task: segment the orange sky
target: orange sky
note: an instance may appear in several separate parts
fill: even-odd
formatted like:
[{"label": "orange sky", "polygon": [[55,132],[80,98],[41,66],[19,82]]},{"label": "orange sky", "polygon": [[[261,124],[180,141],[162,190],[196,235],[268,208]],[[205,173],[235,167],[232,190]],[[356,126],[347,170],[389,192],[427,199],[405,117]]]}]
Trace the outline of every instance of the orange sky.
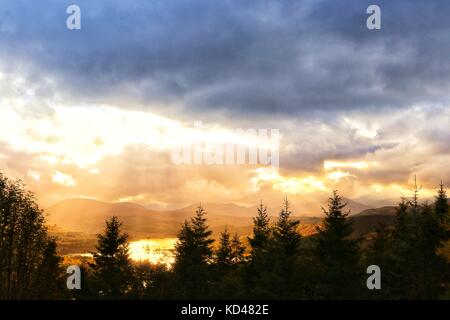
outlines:
[{"label": "orange sky", "polygon": [[[198,202],[233,202],[246,205],[253,205],[262,199],[275,207],[286,194],[298,206],[303,206],[306,213],[317,212],[331,191],[337,187],[344,196],[355,199],[369,195],[373,199],[396,200],[411,193],[413,173],[428,173],[443,159],[433,154],[433,148],[420,142],[420,138],[409,135],[396,147],[355,157],[326,158],[310,169],[284,167],[284,160],[289,157],[290,137],[281,130],[280,149],[280,168],[258,164],[222,165],[174,164],[171,157],[172,148],[192,145],[207,140],[238,144],[252,143],[250,137],[218,130],[234,128],[207,122],[199,129],[190,124],[162,117],[149,112],[123,110],[109,106],[54,106],[50,116],[31,117],[23,113],[25,106],[20,100],[3,100],[0,112],[0,166],[8,175],[23,179],[32,190],[36,192],[42,205],[47,206],[66,198],[77,197],[87,197],[107,201],[127,201],[167,208]],[[352,130],[352,134],[365,136],[369,139],[379,139],[377,126],[368,127],[362,120],[345,118],[334,134],[331,128],[318,127],[314,137],[305,137],[305,144],[318,137],[327,145],[334,135],[344,130]],[[428,183],[422,192],[423,196],[432,196],[435,185]],[[299,128],[299,135],[315,128]],[[416,166],[417,157],[428,160]],[[408,173],[402,173],[403,168],[409,168]],[[306,144],[305,152],[312,152]],[[322,142],[318,142],[317,149],[321,148]],[[411,154],[405,155],[407,149]]]}]

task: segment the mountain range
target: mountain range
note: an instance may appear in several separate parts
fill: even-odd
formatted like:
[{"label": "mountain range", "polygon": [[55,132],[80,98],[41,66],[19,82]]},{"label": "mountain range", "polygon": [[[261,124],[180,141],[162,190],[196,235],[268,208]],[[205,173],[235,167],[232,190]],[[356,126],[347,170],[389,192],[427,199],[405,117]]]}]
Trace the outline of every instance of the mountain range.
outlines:
[{"label": "mountain range", "polygon": [[[77,252],[92,251],[96,241],[96,235],[105,229],[105,221],[115,214],[123,224],[123,230],[130,235],[130,240],[138,240],[146,238],[175,238],[183,222],[194,215],[198,205],[191,205],[175,210],[154,210],[135,203],[125,202],[111,203],[82,198],[65,200],[45,209],[50,233],[58,238],[59,247],[63,254]],[[213,232],[213,237],[217,238],[226,227],[231,233],[237,232],[241,237],[252,233],[252,218],[257,214],[257,206],[248,207],[231,203],[218,204],[206,203],[201,205],[207,211],[208,224]],[[349,199],[344,199],[348,204],[348,209],[351,213],[350,218],[354,225],[355,235],[359,236],[372,231],[381,223],[391,225],[394,218],[395,208],[390,206],[374,209]],[[323,214],[315,216],[306,216],[296,215],[293,208],[293,217],[301,221],[299,232],[306,236],[316,233],[316,227],[320,224]],[[268,208],[273,222],[280,208]]]},{"label": "mountain range", "polygon": [[[105,225],[105,221],[115,214],[123,223],[123,227],[133,238],[146,237],[172,237],[176,235],[182,223],[194,215],[198,205],[192,205],[176,210],[159,210],[149,209],[139,204],[127,202],[111,203],[82,198],[75,198],[62,201],[46,209],[48,224],[57,227],[74,232],[93,233],[100,233]],[[231,203],[218,204],[207,203],[201,205],[207,212],[208,222],[214,233],[221,231],[227,226],[230,231],[241,234],[250,232],[253,218],[257,212],[257,206],[248,207]],[[349,199],[344,199],[348,204],[348,208],[354,215],[369,209],[369,207]],[[315,224],[321,219],[317,216],[295,216],[305,224]],[[272,217],[278,214],[279,208],[268,208]]]}]

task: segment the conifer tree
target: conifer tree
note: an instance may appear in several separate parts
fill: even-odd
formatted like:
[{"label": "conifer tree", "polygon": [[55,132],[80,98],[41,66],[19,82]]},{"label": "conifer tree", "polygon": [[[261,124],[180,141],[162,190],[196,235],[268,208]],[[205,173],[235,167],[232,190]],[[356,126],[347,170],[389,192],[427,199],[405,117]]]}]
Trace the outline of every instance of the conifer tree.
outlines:
[{"label": "conifer tree", "polygon": [[230,234],[227,230],[227,228],[225,228],[225,229],[221,234],[219,241],[219,247],[216,254],[217,258],[217,263],[219,267],[228,267],[232,265],[233,256],[233,252],[232,243],[230,239]]},{"label": "conifer tree", "polygon": [[271,235],[270,219],[268,214],[267,207],[261,202],[257,210],[257,216],[253,218],[253,236],[248,238],[251,249],[251,258],[254,259],[259,254],[267,250],[267,249]]},{"label": "conifer tree", "polygon": [[62,270],[60,266],[61,258],[56,252],[57,248],[56,239],[48,237],[43,254],[43,258],[37,269],[37,276],[33,285],[34,288],[33,293],[36,297],[50,299],[55,299],[62,298],[62,294],[65,288],[65,276],[65,270]]},{"label": "conifer tree", "polygon": [[290,204],[287,198],[284,201],[282,209],[280,212],[279,216],[274,228],[273,235],[273,239],[275,247],[275,250],[284,255],[288,258],[294,256],[298,253],[301,236],[297,231],[300,221],[298,220],[291,219],[292,213],[289,208]]},{"label": "conifer tree", "polygon": [[178,240],[175,247],[175,254],[176,258],[174,266],[175,278],[178,286],[176,296],[180,298],[189,298],[191,299],[204,298],[208,296],[210,287],[211,275],[209,266],[212,261],[212,245],[213,241],[210,237],[212,233],[206,223],[205,212],[203,208],[199,206],[196,211],[196,215],[191,220],[184,223],[178,235]]},{"label": "conifer tree", "polygon": [[207,220],[205,216],[207,212],[200,206],[198,208],[194,217],[191,221],[192,229],[194,237],[195,238],[198,252],[203,262],[207,263],[211,262],[212,256],[212,249],[211,244],[212,246],[213,240],[209,237],[212,235],[212,231],[211,231],[206,223]]},{"label": "conifer tree", "polygon": [[443,183],[441,181],[441,183],[438,190],[437,195],[435,198],[434,208],[435,212],[439,219],[442,224],[448,224],[450,215],[448,199]]},{"label": "conifer tree", "polygon": [[415,182],[414,194],[411,201],[407,202],[403,199],[397,210],[396,221],[392,239],[391,261],[384,271],[385,287],[390,294],[390,298],[399,299],[435,299],[443,292],[443,285],[448,274],[448,265],[444,258],[438,255],[438,251],[446,237],[446,233],[442,223],[443,215],[438,213],[436,208],[442,208],[442,201],[445,196],[445,191],[441,185],[434,206],[419,203],[419,193],[420,189]]},{"label": "conifer tree", "polygon": [[335,190],[332,197],[328,200],[328,210],[323,209],[326,216],[323,221],[322,226],[317,228],[317,234],[315,238],[315,247],[313,250],[317,265],[316,264],[317,271],[315,278],[316,285],[313,291],[315,298],[332,299],[342,299],[357,298],[363,285],[362,276],[362,270],[360,267],[360,258],[358,244],[358,239],[351,239],[352,229],[352,225],[347,219],[348,213],[342,212],[346,205]]},{"label": "conifer tree", "polygon": [[373,265],[377,265],[383,272],[383,290],[374,290],[372,294],[368,296],[376,298],[388,297],[386,286],[386,280],[386,276],[391,264],[392,260],[391,254],[392,248],[391,249],[392,239],[392,232],[385,225],[381,224],[377,229],[367,250],[367,262],[366,266]]},{"label": "conifer tree", "polygon": [[213,288],[212,293],[212,298],[219,299],[238,299],[243,297],[243,292],[241,275],[242,263],[244,260],[243,254],[245,250],[236,233],[232,239],[230,239],[230,234],[225,227],[225,229],[221,234],[219,241],[219,246],[216,252],[216,259]]},{"label": "conifer tree", "polygon": [[131,290],[131,285],[133,281],[133,268],[129,257],[128,244],[128,234],[120,232],[122,224],[115,215],[110,220],[106,221],[106,226],[104,234],[97,234],[98,242],[96,247],[97,251],[94,255],[94,263],[93,268],[96,288],[100,298],[113,299],[124,298]]},{"label": "conifer tree", "polygon": [[231,242],[231,250],[232,264],[234,265],[245,262],[245,258],[244,255],[245,251],[245,247],[241,242],[237,233],[235,233]]},{"label": "conifer tree", "polygon": [[286,197],[273,230],[273,235],[270,256],[272,266],[270,270],[272,274],[267,278],[272,282],[270,285],[274,290],[275,295],[281,299],[292,299],[299,298],[298,289],[299,291],[299,259],[301,236],[297,230],[301,221],[292,218],[292,213],[290,209],[290,203]]},{"label": "conifer tree", "polygon": [[253,232],[251,237],[248,237],[248,241],[251,249],[249,262],[244,270],[243,277],[244,286],[246,289],[246,296],[250,296],[253,298],[268,298],[273,297],[272,290],[269,278],[271,274],[270,270],[273,267],[271,254],[272,238],[272,229],[268,212],[266,206],[261,202],[257,210],[257,214],[253,219]]},{"label": "conifer tree", "polygon": [[[252,255],[251,263],[249,266],[248,273],[251,280],[248,285],[251,287],[251,293],[255,298],[270,299],[287,299],[298,298],[297,290],[298,284],[298,269],[299,247],[301,236],[296,230],[300,222],[291,218],[292,213],[289,207],[289,201],[286,199],[279,214],[277,221],[273,227],[269,226],[267,212],[261,204],[258,210],[258,215],[254,220],[254,235],[250,242],[257,250]],[[263,241],[255,241],[255,239],[263,239]]]}]

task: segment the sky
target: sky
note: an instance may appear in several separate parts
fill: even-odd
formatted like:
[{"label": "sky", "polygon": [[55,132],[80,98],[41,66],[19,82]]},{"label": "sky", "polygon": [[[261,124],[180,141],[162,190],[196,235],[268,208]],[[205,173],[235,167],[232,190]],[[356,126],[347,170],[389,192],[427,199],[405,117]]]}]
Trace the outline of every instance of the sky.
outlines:
[{"label": "sky", "polygon": [[[10,177],[22,179],[45,207],[67,198],[84,197],[107,201],[129,201],[160,208],[171,208],[201,202],[256,204],[261,200],[269,204],[279,204],[285,195],[306,214],[319,211],[332,190],[337,189],[345,197],[372,204],[390,203],[410,194],[415,175],[422,186],[423,198],[432,196],[439,182],[450,183],[450,116],[449,1],[282,0],[250,1],[226,0],[77,1],[53,0],[5,0],[0,2],[0,171]],[[175,163],[172,152],[197,143],[205,151],[214,143],[250,147],[256,144],[252,129],[279,133],[279,140],[257,140],[259,148],[278,151],[279,166],[256,163],[235,164]],[[381,30],[370,30],[366,27],[367,7],[375,3],[381,8]],[[81,10],[81,30],[68,30],[66,7],[77,4]]]}]

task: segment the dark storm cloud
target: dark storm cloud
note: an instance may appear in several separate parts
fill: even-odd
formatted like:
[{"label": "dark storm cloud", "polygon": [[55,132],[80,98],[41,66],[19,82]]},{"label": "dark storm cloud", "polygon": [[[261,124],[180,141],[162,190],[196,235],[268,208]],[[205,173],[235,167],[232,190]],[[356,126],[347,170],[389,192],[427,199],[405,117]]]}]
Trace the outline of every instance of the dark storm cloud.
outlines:
[{"label": "dark storm cloud", "polygon": [[[419,103],[444,103],[448,101],[447,89],[450,84],[450,43],[448,39],[450,22],[447,18],[450,7],[449,1],[376,1],[382,11],[382,31],[366,30],[366,7],[374,1],[234,1],[230,0],[200,1],[163,0],[107,1],[7,0],[0,3],[0,52],[1,66],[8,69],[17,66],[56,80],[59,90],[73,98],[100,101],[126,96],[127,100],[145,106],[157,102],[177,102],[182,111],[205,115],[213,111],[226,111],[243,117],[256,115],[310,115],[317,112],[400,108]],[[82,12],[82,31],[68,31],[65,27],[66,7],[74,3],[80,5]]]}]

